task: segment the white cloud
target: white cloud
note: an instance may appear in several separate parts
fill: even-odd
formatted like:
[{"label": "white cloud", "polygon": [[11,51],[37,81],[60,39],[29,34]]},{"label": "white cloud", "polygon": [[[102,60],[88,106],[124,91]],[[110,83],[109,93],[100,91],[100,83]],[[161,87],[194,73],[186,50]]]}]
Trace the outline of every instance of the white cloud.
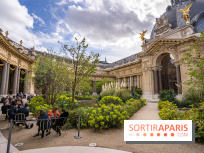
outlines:
[{"label": "white cloud", "polygon": [[0,17],[1,21],[0,23],[0,27],[4,32],[7,31],[9,32],[9,38],[18,43],[22,40],[23,40],[23,45],[26,47],[31,47],[35,46],[36,49],[41,50],[39,49],[45,50],[45,46],[49,48],[59,45],[57,43],[58,40],[62,42],[63,42],[63,34],[67,34],[67,32],[62,28],[66,27],[63,21],[59,21],[56,25],[56,28],[54,32],[50,33],[44,33],[40,31],[38,33],[34,33],[31,31],[35,28],[33,27],[34,21],[35,18],[40,24],[45,24],[45,23],[41,17],[39,17],[33,13],[32,12],[32,16],[28,14],[28,10],[25,6],[21,6],[18,0],[6,0],[4,1],[0,1]]},{"label": "white cloud", "polygon": [[130,0],[126,1],[122,0],[88,0],[80,1],[86,6],[82,8],[77,6],[78,1],[75,0],[76,5],[69,6],[69,8],[66,12],[66,16],[65,21],[69,29],[73,33],[73,37],[77,36],[80,37],[86,37],[87,42],[91,47],[101,51],[101,55],[102,54],[108,58],[112,62],[119,58],[123,58],[141,51],[141,47],[142,43],[139,33],[143,30],[149,30],[145,38],[149,38],[152,28],[155,23],[156,17],[158,17],[165,12],[166,7],[170,4],[170,0]]},{"label": "white cloud", "polygon": [[0,17],[1,21],[0,23],[0,27],[4,32],[7,31],[9,32],[9,38],[10,38],[18,43],[21,41],[19,40],[23,40],[23,45],[29,46],[30,47],[41,44],[41,43],[37,38],[30,30],[33,29],[33,21],[34,23],[32,16],[29,15],[26,7],[19,4],[18,0],[8,0],[10,1],[4,0],[6,1],[0,1]]},{"label": "white cloud", "polygon": [[54,4],[58,5],[63,5],[67,4],[67,0],[61,0],[61,1]]},{"label": "white cloud", "polygon": [[117,58],[123,58],[130,55],[141,51],[141,47],[142,42],[139,37],[140,37],[139,33],[143,30],[149,30],[145,38],[149,38],[152,29],[154,24],[157,17],[164,13],[166,8],[170,2],[169,0],[130,0],[126,1],[122,0],[85,0],[81,1],[85,7],[81,8],[82,7],[77,6],[78,1],[75,1],[76,5],[69,6],[69,8],[66,12],[66,16],[65,21],[70,30],[73,34],[73,38],[77,35],[79,37],[86,37],[87,43],[92,47],[98,50],[101,50],[101,54],[106,55],[111,57],[110,53],[111,54],[116,57],[110,59],[111,61]]},{"label": "white cloud", "polygon": [[33,18],[37,20],[38,21],[43,25],[45,24],[44,20],[40,17],[39,17],[33,13],[32,14]]}]

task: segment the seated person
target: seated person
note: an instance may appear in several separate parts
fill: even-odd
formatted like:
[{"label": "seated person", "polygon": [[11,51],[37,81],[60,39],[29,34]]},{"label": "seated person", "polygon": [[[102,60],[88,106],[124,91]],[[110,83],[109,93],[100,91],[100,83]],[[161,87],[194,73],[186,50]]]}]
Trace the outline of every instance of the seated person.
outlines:
[{"label": "seated person", "polygon": [[4,102],[4,104],[1,108],[2,112],[2,114],[6,114],[5,120],[6,119],[7,121],[8,117],[7,114],[7,110],[10,109],[10,106],[8,102]]},{"label": "seated person", "polygon": [[23,104],[21,97],[18,97],[17,104],[20,106],[24,105]]},{"label": "seated person", "polygon": [[52,119],[53,120],[51,120],[53,124],[55,122],[55,118],[58,116],[60,116],[60,114],[57,109],[57,107],[53,107],[53,109],[49,111],[48,116],[48,117]]},{"label": "seated person", "polygon": [[1,99],[1,103],[4,103],[6,99],[4,97]]},{"label": "seated person", "polygon": [[59,126],[63,126],[65,122],[63,121],[66,121],[69,115],[68,111],[67,113],[66,111],[63,107],[61,111],[60,119],[57,119],[55,123],[52,127],[57,133],[57,135],[58,133],[60,137],[61,136],[61,132],[59,128],[56,127]]},{"label": "seated person", "polygon": [[9,117],[9,121],[11,119],[15,120],[15,114],[16,116],[18,106],[16,102],[14,101],[13,101],[8,112]]},{"label": "seated person", "polygon": [[[20,116],[19,120],[25,120],[26,120],[26,118],[29,114],[29,110],[27,109],[28,105],[27,103],[23,106],[25,107],[22,107],[17,110],[17,114],[20,113],[26,114],[25,115],[25,119],[24,117],[21,119],[21,118]],[[32,128],[33,126],[33,124],[29,124],[29,125],[25,123],[25,127],[28,128]]]},{"label": "seated person", "polygon": [[[39,126],[38,129],[38,133],[32,137],[40,136],[39,135],[40,130],[42,130],[42,133],[41,138],[45,137],[44,136],[44,130],[45,132],[45,129],[48,134],[48,130],[50,127],[50,121],[45,119],[48,119],[48,115],[43,108],[42,110],[41,108],[40,112],[40,116],[38,117],[37,126]],[[44,119],[44,124],[42,124],[43,122]]]}]

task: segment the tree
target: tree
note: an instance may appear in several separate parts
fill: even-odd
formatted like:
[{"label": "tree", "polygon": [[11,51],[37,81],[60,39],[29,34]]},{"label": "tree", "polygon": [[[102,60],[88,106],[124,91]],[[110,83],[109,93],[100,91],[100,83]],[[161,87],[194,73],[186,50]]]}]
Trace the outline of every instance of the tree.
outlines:
[{"label": "tree", "polygon": [[40,90],[41,90],[43,95],[46,100],[48,105],[53,105],[55,102],[57,98],[58,93],[62,91],[63,91],[65,84],[65,75],[66,71],[64,69],[65,66],[67,66],[66,63],[63,62],[63,58],[61,58],[58,56],[49,53],[45,55],[37,55],[37,58],[36,56],[33,69],[34,71],[34,76],[33,78],[35,87]]},{"label": "tree", "polygon": [[87,79],[88,78],[90,78],[91,74],[93,74],[96,70],[96,66],[99,60],[99,55],[100,54],[91,52],[88,56],[86,52],[86,51],[88,47],[88,44],[85,43],[85,38],[80,42],[75,38],[76,43],[71,46],[69,46],[66,44],[62,45],[62,51],[65,56],[65,59],[67,59],[70,66],[71,67],[66,69],[68,75],[70,79],[69,79],[67,84],[71,83],[70,84],[72,91],[72,100],[74,103],[75,93],[76,89],[80,82]]},{"label": "tree", "polygon": [[83,95],[87,95],[87,93],[91,93],[93,91],[92,84],[92,83],[88,78],[80,82],[76,89],[76,92],[81,93]]},{"label": "tree", "polygon": [[194,43],[198,44],[189,48],[193,51],[191,51],[184,54],[185,57],[181,59],[181,60],[186,62],[188,67],[188,71],[190,71],[185,74],[188,74],[190,77],[190,79],[183,83],[189,85],[191,85],[190,86],[198,91],[199,91],[199,97],[202,97],[202,95],[204,91],[204,48],[200,48],[204,46],[201,45],[199,45],[204,43],[204,31],[201,31],[200,34],[201,34],[201,38],[197,41]]},{"label": "tree", "polygon": [[95,86],[96,88],[97,93],[101,93],[102,91],[102,86],[106,84],[106,83],[110,83],[109,82],[107,78],[103,78],[102,80],[96,82]]}]

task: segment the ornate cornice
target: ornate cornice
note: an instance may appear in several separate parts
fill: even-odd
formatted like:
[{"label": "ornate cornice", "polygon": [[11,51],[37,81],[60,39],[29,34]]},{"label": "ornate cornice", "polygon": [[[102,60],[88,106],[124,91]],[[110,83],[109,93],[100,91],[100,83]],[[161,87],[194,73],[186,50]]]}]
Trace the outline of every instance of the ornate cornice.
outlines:
[{"label": "ornate cornice", "polygon": [[10,52],[26,61],[30,62],[31,63],[35,62],[34,61],[34,59],[32,59],[24,55],[17,50],[17,48],[16,48],[10,44],[10,42],[3,36],[1,32],[0,33],[0,43],[4,45],[2,46]]},{"label": "ornate cornice", "polygon": [[199,39],[198,37],[194,36],[190,37],[189,37],[185,39],[159,39],[157,40],[148,47],[141,55],[141,57],[146,56],[144,55],[150,54],[156,50],[158,50],[163,44],[168,43],[174,43],[174,46],[176,46],[183,43],[191,41],[195,41]]}]

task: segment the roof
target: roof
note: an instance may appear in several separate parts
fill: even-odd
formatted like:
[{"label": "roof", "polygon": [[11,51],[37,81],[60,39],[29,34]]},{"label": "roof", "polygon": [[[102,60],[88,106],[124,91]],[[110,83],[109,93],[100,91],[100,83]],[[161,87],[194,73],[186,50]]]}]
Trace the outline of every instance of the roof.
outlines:
[{"label": "roof", "polygon": [[[179,1],[177,0],[176,3],[172,3],[172,5],[167,7],[166,12],[159,18],[162,19],[163,19],[165,15],[168,19],[168,22],[173,26],[170,28],[174,29],[178,27],[181,28],[182,28],[186,26],[186,23],[184,19],[183,18],[183,14],[177,11],[180,9],[183,9],[187,7],[189,4],[193,2],[193,4],[190,9],[189,15],[191,16],[190,21],[193,21],[195,16],[204,12],[204,0],[179,0]],[[155,31],[157,28],[157,26],[156,23],[152,30],[150,38],[152,39],[155,38],[156,35]],[[195,32],[197,32],[200,30],[196,28],[195,27]],[[195,26],[197,26],[196,25],[191,22],[192,25]]]}]

